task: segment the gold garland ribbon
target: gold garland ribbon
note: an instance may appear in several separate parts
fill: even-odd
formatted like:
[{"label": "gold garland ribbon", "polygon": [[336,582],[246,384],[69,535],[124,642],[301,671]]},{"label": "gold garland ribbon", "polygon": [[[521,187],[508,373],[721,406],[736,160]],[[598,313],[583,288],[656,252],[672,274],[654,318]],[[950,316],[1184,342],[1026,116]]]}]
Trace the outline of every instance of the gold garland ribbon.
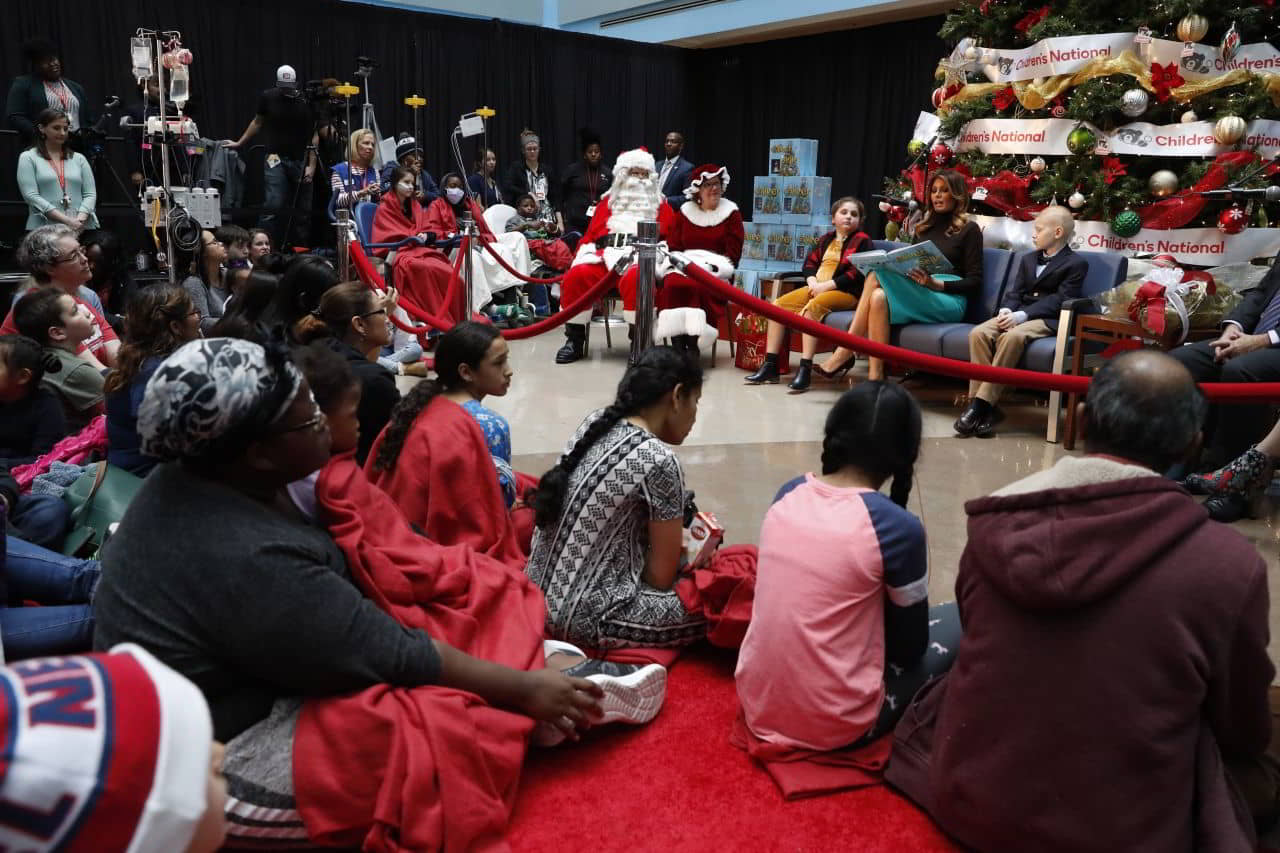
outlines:
[{"label": "gold garland ribbon", "polygon": [[[1092,60],[1076,72],[1046,78],[1039,81],[1003,83],[968,83],[939,107],[940,113],[961,103],[986,97],[1010,85],[1023,108],[1030,110],[1044,109],[1054,99],[1066,91],[1092,79],[1117,74],[1131,75],[1138,85],[1154,94],[1156,90],[1151,80],[1150,64],[1145,64],[1127,49],[1114,58]],[[1280,108],[1280,74],[1266,73],[1258,74],[1239,68],[1216,77],[1189,82],[1170,90],[1171,96],[1181,104],[1217,90],[1246,83],[1255,77],[1262,80],[1274,105]]]}]

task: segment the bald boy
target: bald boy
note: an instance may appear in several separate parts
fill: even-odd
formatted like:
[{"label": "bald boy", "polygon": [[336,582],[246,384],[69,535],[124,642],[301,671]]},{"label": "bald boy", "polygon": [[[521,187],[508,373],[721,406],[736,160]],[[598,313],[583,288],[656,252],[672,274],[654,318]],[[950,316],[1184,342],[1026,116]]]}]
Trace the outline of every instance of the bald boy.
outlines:
[{"label": "bald boy", "polygon": [[[1056,335],[1059,312],[1064,301],[1081,297],[1087,262],[1068,246],[1074,231],[1074,221],[1069,210],[1060,206],[1050,206],[1041,211],[1033,222],[1033,243],[1037,251],[1026,253],[1019,258],[1015,276],[1006,290],[999,310],[995,316],[971,330],[969,334],[970,361],[975,364],[1016,367],[1031,340]],[[970,403],[953,425],[960,437],[994,435],[994,428],[1004,417],[997,404],[1004,387],[990,382],[970,382]]]}]

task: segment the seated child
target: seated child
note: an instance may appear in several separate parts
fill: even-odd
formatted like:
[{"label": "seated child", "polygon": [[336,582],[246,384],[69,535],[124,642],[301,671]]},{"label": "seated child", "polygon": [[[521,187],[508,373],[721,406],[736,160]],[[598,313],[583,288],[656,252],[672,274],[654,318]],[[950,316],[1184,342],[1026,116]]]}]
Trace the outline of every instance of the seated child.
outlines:
[{"label": "seated child", "polygon": [[[508,220],[505,227],[506,232],[518,231],[525,235],[531,254],[544,265],[543,276],[548,272],[559,273],[566,271],[572,264],[573,254],[567,243],[556,235],[556,222],[538,218],[538,204],[531,194],[525,193],[518,196],[516,203],[517,213]],[[549,303],[546,294],[546,285],[529,284],[524,287],[540,317],[549,314]]]},{"label": "seated child", "polygon": [[[866,744],[889,732],[923,683],[949,668],[959,632],[959,618],[954,603],[928,609],[928,564],[925,532],[918,518],[904,508],[920,443],[921,417],[917,404],[900,385],[868,381],[843,394],[826,418],[821,475],[809,473],[782,486],[762,524],[753,614],[739,656],[735,680],[746,726],[756,738],[786,748],[825,751]],[[893,476],[892,500],[877,491]]]},{"label": "seated child", "polygon": [[[345,358],[320,340],[293,350],[294,363],[309,383],[316,404],[323,415],[331,437],[331,454],[335,456],[355,451],[359,443],[360,431],[358,412],[363,386]],[[289,485],[288,491],[290,498],[302,513],[314,522],[318,520],[315,486],[320,473],[318,468],[308,476]]]},{"label": "seated child", "polygon": [[[1033,226],[1033,244],[1038,251],[1021,255],[1014,282],[1007,289],[997,315],[969,331],[970,363],[1016,368],[1028,344],[1037,339],[1056,334],[1060,309],[1064,301],[1080,297],[1088,268],[1087,261],[1068,246],[1074,231],[1074,221],[1069,210],[1060,206],[1050,206],[1038,213]],[[988,382],[970,381],[970,403],[954,424],[954,430],[960,437],[990,437],[1003,415],[997,404],[1004,386]]]},{"label": "seated child", "polygon": [[[510,426],[504,418],[481,404],[485,395],[505,396],[511,376],[506,342],[492,325],[469,322],[459,323],[439,338],[435,353],[436,380],[417,384],[397,405],[386,428],[373,444],[365,467],[370,479],[399,502],[408,519],[436,541],[448,545],[465,542],[486,553],[522,566],[532,532],[531,512],[517,504],[521,476],[512,470]],[[459,481],[468,485],[465,501],[457,490]]]},{"label": "seated child", "polygon": [[33,339],[18,335],[0,335],[0,463],[11,467],[30,463],[51,450],[55,444],[67,434],[66,420],[59,400],[52,392],[40,386],[46,372],[61,371],[61,363],[54,354],[44,352]]},{"label": "seated child", "polygon": [[[823,236],[806,258],[802,270],[806,278],[805,285],[776,298],[774,304],[820,323],[832,311],[855,309],[863,287],[863,276],[848,260],[849,256],[873,249],[870,237],[859,229],[865,219],[865,209],[862,202],[852,197],[843,197],[834,202],[831,209],[833,230]],[[745,378],[747,384],[778,383],[780,373],[778,363],[786,335],[785,326],[772,320],[768,322],[765,360],[760,369]],[[828,378],[843,372],[853,363],[851,359],[831,374],[813,365],[813,357],[817,350],[818,338],[805,334],[802,343],[802,360],[788,388],[797,393],[809,390],[811,371]]]},{"label": "seated child", "polygon": [[227,785],[222,773],[223,745],[213,740],[209,707],[197,687],[136,644],[120,644],[108,653],[29,660],[0,669],[0,716],[14,725],[6,746],[7,771],[0,779],[0,791],[8,816],[0,827],[0,847],[11,850],[114,850],[212,853],[222,847],[226,836]]},{"label": "seated child", "polygon": [[225,267],[229,270],[243,268],[247,268],[251,266],[249,259],[251,236],[249,231],[232,223],[218,227],[214,233],[215,239],[224,245],[226,253]]},{"label": "seated child", "polygon": [[44,386],[56,392],[61,400],[69,431],[76,432],[82,429],[96,416],[103,413],[104,391],[104,377],[100,368],[78,353],[82,344],[94,334],[94,320],[89,310],[70,296],[55,289],[38,289],[22,297],[14,307],[14,319],[19,332],[39,344],[45,352],[54,355],[60,364],[59,371],[47,371],[43,379]]}]

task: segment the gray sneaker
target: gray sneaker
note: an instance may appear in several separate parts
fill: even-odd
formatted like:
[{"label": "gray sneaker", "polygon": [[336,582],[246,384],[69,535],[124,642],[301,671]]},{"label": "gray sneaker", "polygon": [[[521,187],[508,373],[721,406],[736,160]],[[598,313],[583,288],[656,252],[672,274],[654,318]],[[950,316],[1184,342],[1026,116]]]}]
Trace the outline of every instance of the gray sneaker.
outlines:
[{"label": "gray sneaker", "polygon": [[565,671],[566,675],[585,678],[600,685],[604,692],[601,702],[603,716],[593,724],[599,725],[614,722],[641,724],[651,721],[658,713],[664,701],[667,676],[665,668],[657,664],[639,665],[617,663],[592,659],[588,659]]}]

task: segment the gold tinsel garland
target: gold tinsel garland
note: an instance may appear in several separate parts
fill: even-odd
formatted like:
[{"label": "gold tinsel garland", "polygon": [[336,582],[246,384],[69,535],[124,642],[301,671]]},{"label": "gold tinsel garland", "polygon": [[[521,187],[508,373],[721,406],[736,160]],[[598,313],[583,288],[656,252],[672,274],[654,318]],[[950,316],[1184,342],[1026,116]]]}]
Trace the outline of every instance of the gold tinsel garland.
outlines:
[{"label": "gold tinsel garland", "polygon": [[[939,113],[960,103],[985,97],[1010,86],[1021,105],[1028,110],[1044,109],[1054,99],[1067,90],[1095,78],[1118,74],[1132,75],[1138,85],[1152,93],[1157,91],[1151,81],[1150,65],[1142,62],[1130,51],[1126,50],[1116,57],[1091,61],[1076,72],[1045,78],[1039,81],[1004,83],[971,83],[964,86],[939,106]],[[1189,82],[1170,90],[1171,96],[1180,103],[1186,103],[1198,97],[1221,89],[1246,83],[1255,78],[1261,79],[1274,105],[1280,108],[1280,74],[1267,73],[1259,74],[1237,69],[1215,77]]]}]

